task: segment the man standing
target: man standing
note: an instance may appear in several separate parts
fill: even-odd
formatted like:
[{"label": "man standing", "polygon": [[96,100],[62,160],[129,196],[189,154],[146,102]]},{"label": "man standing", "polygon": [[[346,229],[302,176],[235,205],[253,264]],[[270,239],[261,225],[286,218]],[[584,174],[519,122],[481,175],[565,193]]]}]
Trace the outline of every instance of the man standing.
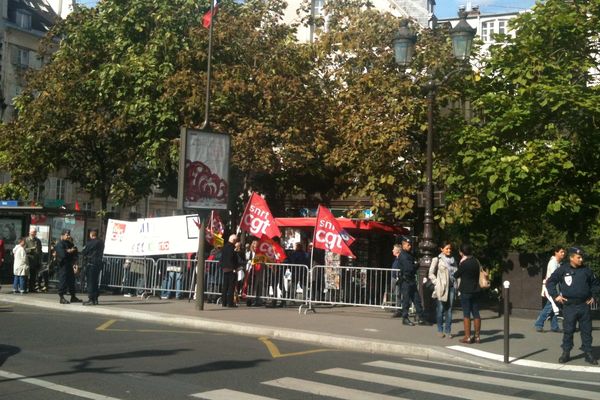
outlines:
[{"label": "man standing", "polygon": [[87,283],[88,301],[82,303],[84,305],[98,305],[99,287],[99,275],[102,268],[102,259],[104,248],[104,244],[102,240],[98,239],[98,229],[92,229],[89,233],[90,240],[88,241],[82,251],[82,254],[86,261],[86,277]]},{"label": "man standing", "polygon": [[25,239],[25,249],[29,266],[29,280],[28,284],[29,292],[35,292],[39,291],[38,276],[41,267],[42,255],[42,244],[39,238],[37,238],[37,229],[32,227],[30,230],[29,236]]},{"label": "man standing", "polygon": [[59,281],[58,292],[60,300],[60,304],[70,304],[64,297],[68,290],[71,296],[70,302],[80,302],[82,301],[75,296],[75,279],[73,267],[77,257],[77,249],[74,245],[71,239],[70,230],[64,229],[61,235],[60,240],[55,247],[58,265],[58,275]]},{"label": "man standing", "polygon": [[398,318],[402,316],[401,307],[401,293],[400,286],[401,286],[399,269],[400,271],[400,256],[402,249],[401,244],[394,244],[392,251],[394,258],[392,265],[392,286],[396,300],[396,305],[397,309],[392,316],[392,318]]},{"label": "man standing", "polygon": [[565,255],[565,250],[562,246],[558,246],[553,249],[554,254],[549,261],[545,277],[542,288],[542,296],[547,298],[546,304],[541,311],[534,325],[537,332],[543,332],[544,323],[550,314],[552,313],[551,324],[551,330],[554,332],[560,332],[558,321],[558,312],[559,310],[553,299],[548,293],[546,286],[546,281],[560,265]]},{"label": "man standing", "polygon": [[402,249],[399,256],[400,276],[400,290],[402,298],[402,310],[403,324],[411,326],[415,325],[409,318],[409,309],[412,301],[415,306],[417,317],[417,323],[420,325],[424,324],[423,311],[419,294],[417,289],[416,276],[418,266],[413,256],[410,252],[412,248],[412,241],[407,237],[402,237],[401,244]]},{"label": "man standing", "polygon": [[237,307],[234,303],[234,293],[236,277],[236,273],[235,272],[238,266],[238,258],[235,249],[235,244],[237,241],[237,235],[233,234],[229,236],[228,242],[223,247],[221,255],[220,266],[223,272],[222,293],[222,307]]},{"label": "man standing", "polygon": [[[545,283],[548,291],[555,301],[563,305],[563,328],[564,332],[562,346],[563,352],[559,359],[559,363],[567,363],[570,359],[570,352],[573,347],[573,337],[577,321],[579,325],[583,351],[585,355],[585,361],[593,365],[599,364],[592,353],[592,324],[590,306],[594,301],[594,296],[600,295],[600,282],[591,270],[583,264],[583,250],[574,247],[569,249],[569,263],[565,263],[556,270]],[[559,284],[560,291],[556,289]]]}]

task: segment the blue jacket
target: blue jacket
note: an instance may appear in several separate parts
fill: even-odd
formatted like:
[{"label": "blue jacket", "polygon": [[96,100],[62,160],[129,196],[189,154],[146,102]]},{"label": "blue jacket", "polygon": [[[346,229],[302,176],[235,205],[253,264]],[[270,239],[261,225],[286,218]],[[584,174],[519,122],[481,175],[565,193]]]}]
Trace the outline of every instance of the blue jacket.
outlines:
[{"label": "blue jacket", "polygon": [[546,287],[552,298],[556,298],[560,294],[556,287],[559,285],[561,295],[567,299],[567,304],[570,302],[581,302],[589,300],[593,295],[598,296],[600,293],[600,282],[591,269],[584,265],[578,268],[573,268],[569,262],[558,267],[546,281]]},{"label": "blue jacket", "polygon": [[402,250],[398,258],[399,267],[400,271],[400,275],[405,282],[411,282],[415,281],[417,271],[418,267],[414,258],[412,254],[409,253],[404,250]]}]

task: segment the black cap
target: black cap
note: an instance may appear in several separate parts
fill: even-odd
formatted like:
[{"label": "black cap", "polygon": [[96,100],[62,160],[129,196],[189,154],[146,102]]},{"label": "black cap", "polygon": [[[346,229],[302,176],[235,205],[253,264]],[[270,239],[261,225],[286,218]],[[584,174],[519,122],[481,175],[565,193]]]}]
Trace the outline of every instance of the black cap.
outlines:
[{"label": "black cap", "polygon": [[70,229],[63,229],[61,235],[70,235],[71,231],[70,233]]},{"label": "black cap", "polygon": [[401,243],[404,242],[408,242],[406,243],[412,244],[412,240],[410,238],[406,236],[402,236],[401,239]]},{"label": "black cap", "polygon": [[568,250],[569,255],[578,254],[576,255],[584,256],[584,254],[583,250],[577,247],[570,247]]}]

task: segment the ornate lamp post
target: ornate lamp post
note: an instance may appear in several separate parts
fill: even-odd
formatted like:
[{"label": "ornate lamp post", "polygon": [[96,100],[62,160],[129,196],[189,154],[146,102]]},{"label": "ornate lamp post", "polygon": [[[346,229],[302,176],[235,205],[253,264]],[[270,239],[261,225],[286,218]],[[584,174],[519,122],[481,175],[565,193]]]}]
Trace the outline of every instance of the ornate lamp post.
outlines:
[{"label": "ornate lamp post", "polygon": [[[461,67],[456,68],[451,71],[440,80],[437,80],[433,71],[428,71],[425,84],[423,86],[427,94],[427,113],[428,119],[427,130],[426,165],[426,180],[424,191],[425,208],[423,226],[423,232],[419,246],[421,257],[419,261],[419,282],[422,282],[422,278],[427,276],[429,266],[436,247],[433,238],[433,181],[432,177],[434,121],[433,114],[437,90],[454,74],[463,70],[462,66],[467,63],[470,55],[473,39],[477,30],[470,26],[466,20],[467,13],[463,10],[459,10],[459,23],[450,30],[454,57],[462,63]],[[417,35],[408,25],[408,20],[403,20],[394,41],[395,62],[402,67],[406,67],[410,64],[414,51]]]}]

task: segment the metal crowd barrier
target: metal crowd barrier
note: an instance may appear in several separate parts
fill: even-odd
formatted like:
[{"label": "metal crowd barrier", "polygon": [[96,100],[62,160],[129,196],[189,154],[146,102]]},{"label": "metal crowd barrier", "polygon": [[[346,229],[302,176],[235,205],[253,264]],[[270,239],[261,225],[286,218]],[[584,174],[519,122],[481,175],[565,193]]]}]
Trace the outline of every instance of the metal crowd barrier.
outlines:
[{"label": "metal crowd barrier", "polygon": [[244,272],[243,281],[238,280],[238,290],[239,301],[251,303],[269,302],[274,305],[278,302],[294,302],[305,303],[307,300],[307,294],[309,291],[309,271],[308,266],[300,264],[288,264],[267,263],[256,265],[248,265]]},{"label": "metal crowd barrier", "polygon": [[316,304],[357,306],[366,307],[376,307],[386,309],[398,309],[397,303],[398,289],[395,278],[392,274],[392,270],[388,268],[373,268],[342,266],[337,267],[314,265],[310,272],[310,294],[308,302],[309,310]]},{"label": "metal crowd barrier", "polygon": [[112,256],[110,257],[104,257],[104,263],[99,280],[101,288],[109,288],[114,294],[121,293],[127,296],[136,296],[146,297],[156,292],[158,282],[158,273],[154,259],[150,258],[136,257],[120,257]]}]

